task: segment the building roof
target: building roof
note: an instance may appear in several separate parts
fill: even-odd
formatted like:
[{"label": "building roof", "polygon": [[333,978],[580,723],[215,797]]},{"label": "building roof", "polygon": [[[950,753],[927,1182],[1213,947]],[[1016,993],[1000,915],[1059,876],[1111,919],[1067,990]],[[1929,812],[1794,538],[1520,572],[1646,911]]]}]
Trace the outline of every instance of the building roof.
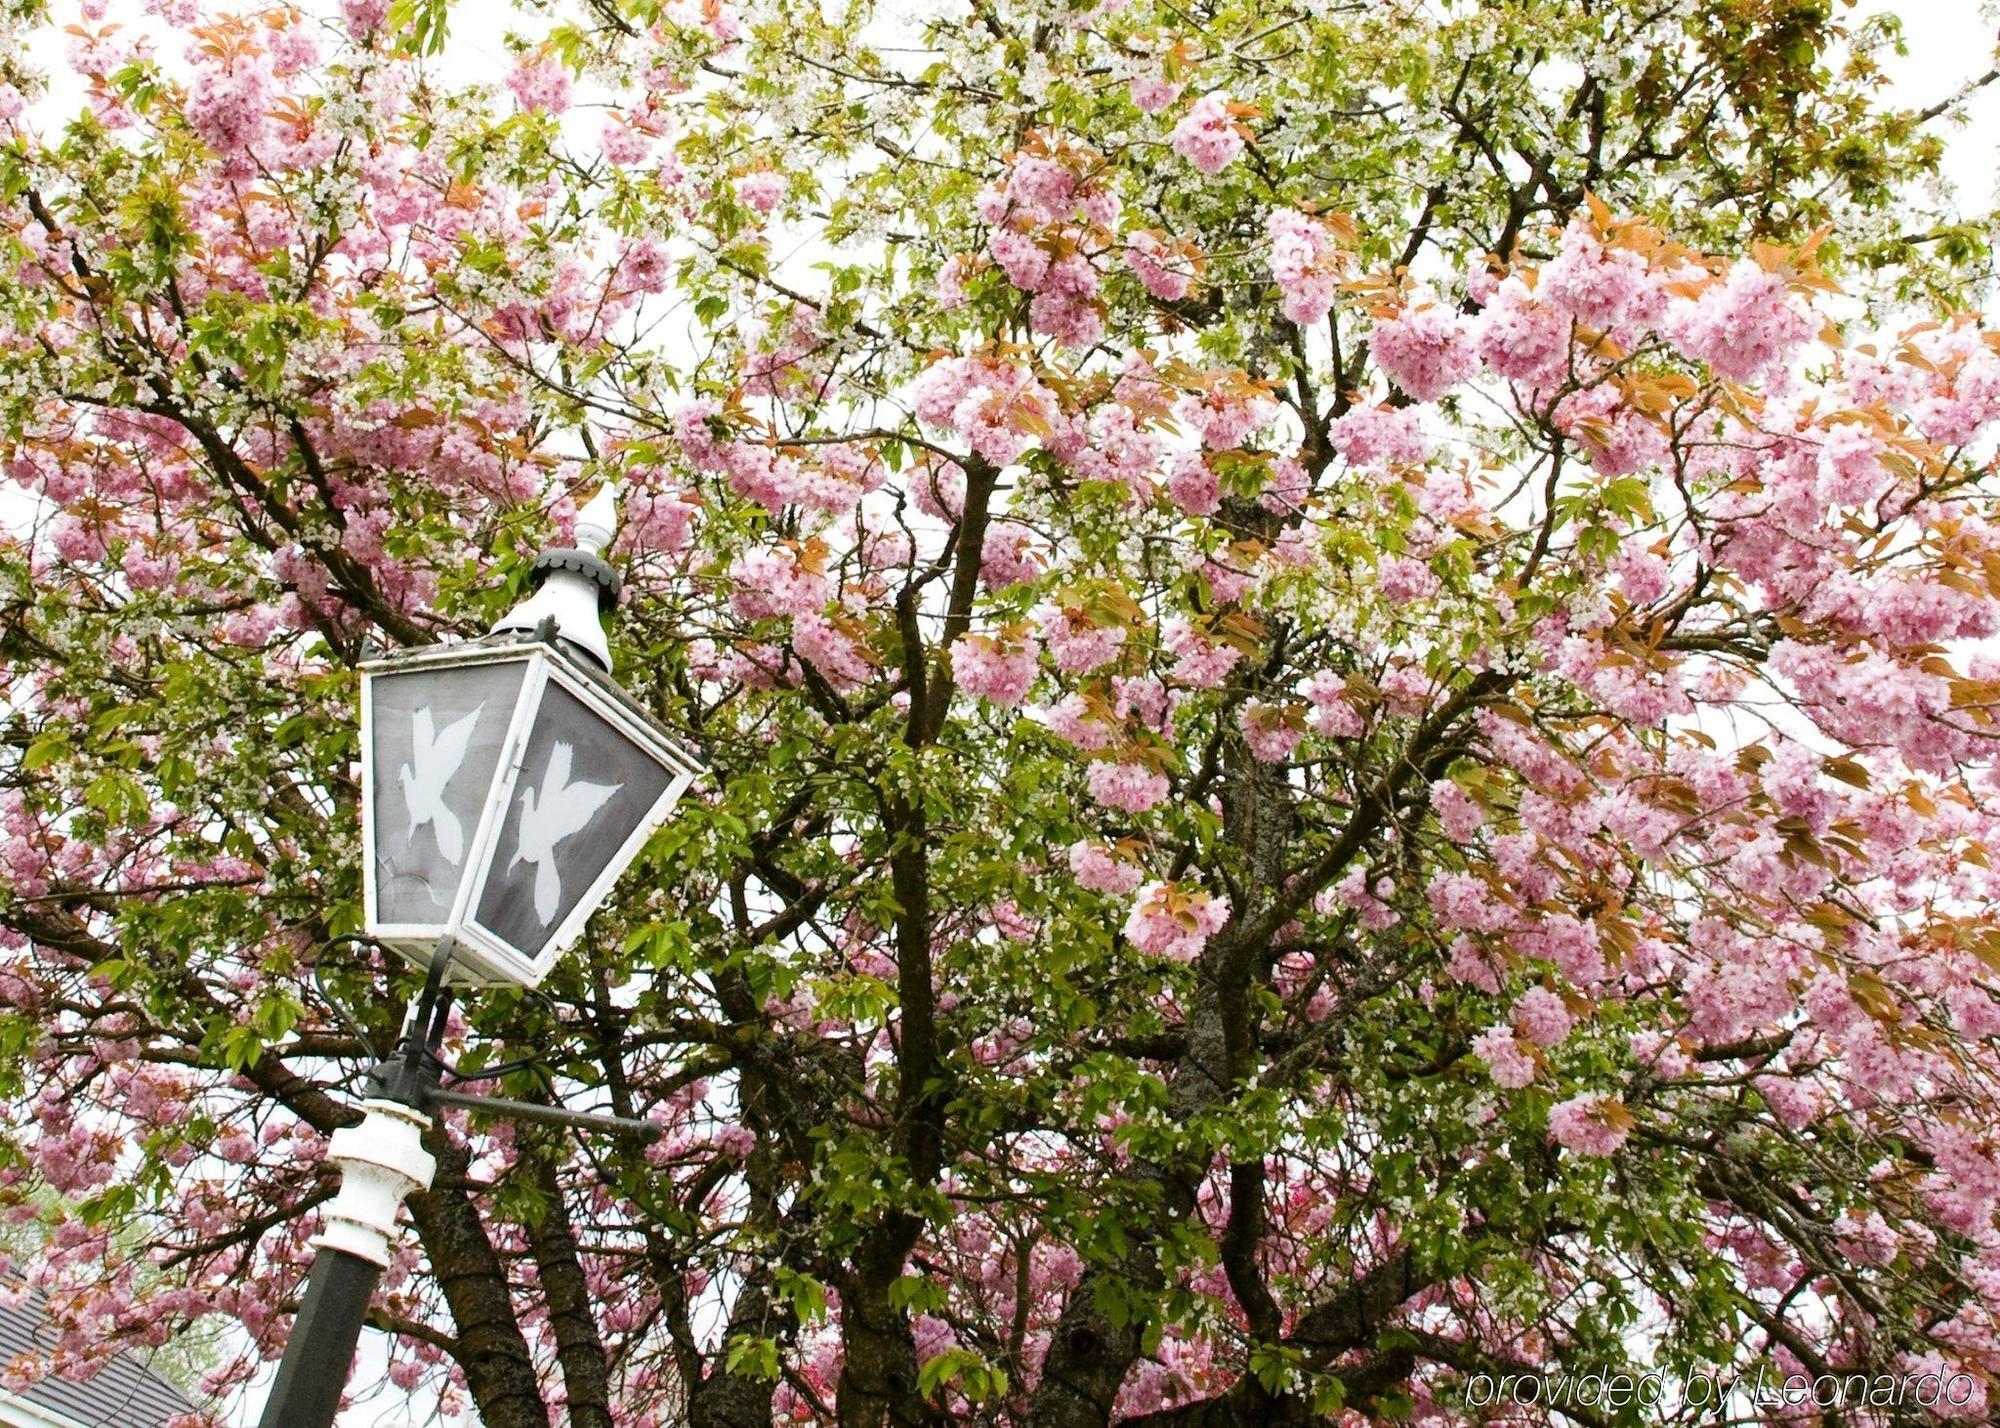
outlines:
[{"label": "building roof", "polygon": [[[193,1412],[193,1406],[175,1386],[150,1367],[142,1353],[121,1349],[87,1381],[75,1381],[50,1374],[18,1393],[5,1395],[85,1428],[163,1428],[174,1416]],[[12,1307],[0,1298],[0,1364],[26,1356],[43,1357],[53,1345],[56,1332],[43,1310],[44,1296],[37,1291]],[[0,1422],[6,1422],[5,1409],[0,1407]]]}]

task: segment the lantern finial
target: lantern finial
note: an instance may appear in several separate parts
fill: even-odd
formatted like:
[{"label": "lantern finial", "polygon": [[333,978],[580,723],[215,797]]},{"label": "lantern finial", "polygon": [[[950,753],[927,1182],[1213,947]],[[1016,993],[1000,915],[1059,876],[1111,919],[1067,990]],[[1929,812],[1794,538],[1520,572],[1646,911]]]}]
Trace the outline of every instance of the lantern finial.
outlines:
[{"label": "lantern finial", "polygon": [[600,554],[612,542],[618,523],[618,493],[614,483],[607,481],[579,511],[574,524],[574,537],[577,547],[593,555]]},{"label": "lantern finial", "polygon": [[546,619],[553,619],[557,637],[585,654],[608,673],[611,668],[611,659],[600,616],[616,606],[621,582],[615,570],[601,556],[616,532],[618,496],[615,485],[607,480],[577,514],[574,524],[575,546],[546,549],[534,563],[535,593],[498,622],[495,631],[534,630]]}]

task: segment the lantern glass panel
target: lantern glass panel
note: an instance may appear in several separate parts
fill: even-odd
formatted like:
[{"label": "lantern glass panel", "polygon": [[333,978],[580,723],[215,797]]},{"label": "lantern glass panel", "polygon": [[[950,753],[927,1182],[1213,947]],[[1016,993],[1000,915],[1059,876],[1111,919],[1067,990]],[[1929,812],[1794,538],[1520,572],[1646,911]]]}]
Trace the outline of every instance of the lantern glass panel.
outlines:
[{"label": "lantern glass panel", "polygon": [[449,917],[475,847],[475,839],[507,739],[528,661],[519,660],[374,675],[371,680],[372,796],[376,920],[385,924],[441,924]]},{"label": "lantern glass panel", "polygon": [[552,679],[541,699],[500,827],[473,921],[529,959],[535,959],[600,879],[623,870],[611,864],[678,775],[615,724]]}]

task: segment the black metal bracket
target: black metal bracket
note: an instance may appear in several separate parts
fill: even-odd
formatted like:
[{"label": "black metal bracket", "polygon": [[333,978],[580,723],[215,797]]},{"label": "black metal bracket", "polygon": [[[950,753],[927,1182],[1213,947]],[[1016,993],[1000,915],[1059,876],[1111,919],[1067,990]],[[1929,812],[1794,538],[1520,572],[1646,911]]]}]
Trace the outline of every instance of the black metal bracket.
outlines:
[{"label": "black metal bracket", "polygon": [[630,1118],[573,1111],[566,1108],[491,1096],[470,1094],[446,1090],[432,1090],[427,1097],[427,1105],[461,1108],[509,1119],[634,1139],[647,1143],[660,1140],[664,1129],[654,1122]]},{"label": "black metal bracket", "polygon": [[334,937],[323,943],[307,967],[314,990],[359,1044],[371,1061],[382,1060],[382,1053],[362,1025],[334,995],[323,977],[323,957],[333,948],[349,944],[368,946],[380,951],[387,951],[378,940],[365,934],[356,933]]},{"label": "black metal bracket", "polygon": [[420,997],[411,1009],[395,1051],[371,1067],[366,1076],[370,1097],[394,1101],[420,1111],[427,1110],[428,1097],[439,1085],[443,1068],[439,1053],[454,994],[446,982],[453,948],[450,937],[442,938],[432,956]]},{"label": "black metal bracket", "polygon": [[[454,947],[450,936],[441,939],[432,956],[421,995],[412,1008],[395,1053],[371,1066],[366,1076],[370,1097],[391,1100],[428,1114],[441,1107],[465,1109],[482,1114],[652,1142],[663,1134],[661,1126],[646,1120],[571,1111],[563,1107],[442,1089],[442,1075],[451,1070],[439,1055],[454,996],[447,979]],[[468,1074],[464,1079],[484,1079],[504,1072],[499,1069]]]}]

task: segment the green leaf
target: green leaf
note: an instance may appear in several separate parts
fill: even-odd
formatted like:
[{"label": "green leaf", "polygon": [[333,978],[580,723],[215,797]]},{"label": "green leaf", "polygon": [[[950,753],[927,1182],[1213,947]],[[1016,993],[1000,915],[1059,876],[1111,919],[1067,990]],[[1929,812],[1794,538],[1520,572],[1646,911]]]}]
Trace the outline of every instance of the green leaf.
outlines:
[{"label": "green leaf", "polygon": [[775,1381],[781,1376],[782,1362],[780,1347],[773,1338],[747,1335],[739,1335],[729,1340],[724,1364],[729,1372],[767,1381]]},{"label": "green leaf", "polygon": [[21,765],[24,770],[30,772],[37,771],[70,754],[71,750],[67,737],[59,731],[50,731],[38,735],[30,741],[22,756]]},{"label": "green leaf", "polygon": [[399,39],[398,48],[407,54],[435,55],[442,53],[447,35],[450,0],[394,0],[384,21],[386,31]]}]

